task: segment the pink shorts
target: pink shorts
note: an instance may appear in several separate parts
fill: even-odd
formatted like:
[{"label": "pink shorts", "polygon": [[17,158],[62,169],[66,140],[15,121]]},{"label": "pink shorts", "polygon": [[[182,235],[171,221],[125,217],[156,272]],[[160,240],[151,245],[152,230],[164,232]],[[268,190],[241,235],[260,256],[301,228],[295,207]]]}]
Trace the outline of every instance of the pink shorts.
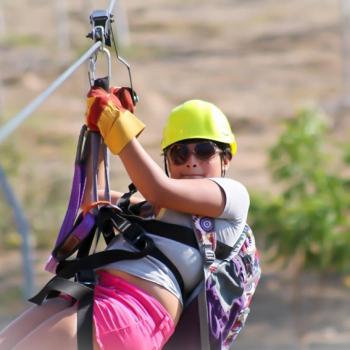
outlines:
[{"label": "pink shorts", "polygon": [[107,350],[111,349],[116,350],[157,350],[162,348],[174,331],[174,324],[172,318],[164,307],[154,298],[150,296],[145,292],[121,278],[104,271],[98,271],[99,280],[94,292],[94,313],[93,317],[94,321],[96,338],[98,344],[101,350]]}]

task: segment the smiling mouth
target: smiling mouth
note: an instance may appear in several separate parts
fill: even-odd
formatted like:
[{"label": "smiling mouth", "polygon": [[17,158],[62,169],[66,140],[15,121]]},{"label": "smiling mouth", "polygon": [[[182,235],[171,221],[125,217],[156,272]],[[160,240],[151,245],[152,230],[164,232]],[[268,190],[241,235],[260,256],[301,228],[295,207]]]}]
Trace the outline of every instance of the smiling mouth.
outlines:
[{"label": "smiling mouth", "polygon": [[192,174],[190,175],[181,175],[181,178],[186,179],[191,179],[202,178],[205,176],[197,174]]}]

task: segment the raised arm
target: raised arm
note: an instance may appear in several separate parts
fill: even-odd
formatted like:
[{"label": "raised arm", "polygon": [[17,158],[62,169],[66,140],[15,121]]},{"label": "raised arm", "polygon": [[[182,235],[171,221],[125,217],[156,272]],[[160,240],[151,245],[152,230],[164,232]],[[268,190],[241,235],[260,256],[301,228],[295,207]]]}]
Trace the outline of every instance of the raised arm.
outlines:
[{"label": "raised arm", "polygon": [[137,139],[133,138],[119,154],[125,168],[133,182],[144,197],[156,207],[162,207],[178,211],[206,216],[216,217],[221,214],[225,206],[225,197],[219,186],[214,182],[207,178],[179,179],[168,178],[165,173],[143,148]]},{"label": "raised arm", "polygon": [[178,174],[169,178],[143,148],[136,138],[144,129],[144,125],[132,112],[134,107],[125,89],[111,89],[108,93],[100,89],[93,89],[89,92],[87,104],[87,123],[90,129],[99,131],[112,153],[119,155],[129,176],[143,196],[156,207],[163,207],[183,212],[215,217],[221,214],[225,206],[225,196],[219,186],[208,178],[221,176],[222,164],[222,158],[217,154],[211,160],[207,160],[205,164],[201,162],[193,155],[189,158],[188,162]]}]

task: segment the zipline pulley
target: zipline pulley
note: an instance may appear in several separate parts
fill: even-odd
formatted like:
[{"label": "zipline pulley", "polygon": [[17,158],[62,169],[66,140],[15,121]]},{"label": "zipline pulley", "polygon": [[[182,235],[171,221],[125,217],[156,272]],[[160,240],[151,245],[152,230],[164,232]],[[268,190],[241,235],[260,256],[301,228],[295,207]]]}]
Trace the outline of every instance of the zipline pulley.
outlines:
[{"label": "zipline pulley", "polygon": [[105,46],[111,46],[111,39],[110,35],[111,29],[111,19],[112,15],[105,10],[94,10],[90,16],[90,23],[92,26],[92,31],[86,36],[97,42],[101,42],[99,49],[93,53],[89,59],[88,74],[90,85],[92,88],[96,83],[96,64],[99,52],[103,52],[106,58],[107,62],[107,67],[108,71],[106,76],[98,80],[103,81],[103,87],[108,90],[110,81],[111,73],[111,56],[109,51]]},{"label": "zipline pulley", "polygon": [[111,45],[111,24],[113,21],[113,15],[108,13],[107,10],[94,10],[90,16],[90,23],[92,26],[92,32],[88,33],[87,37],[92,39],[95,41],[101,41],[103,46],[106,45],[110,47]]},{"label": "zipline pulley", "polygon": [[96,66],[97,56],[99,51],[104,52],[107,59],[108,71],[108,75],[104,77],[105,85],[109,85],[111,74],[111,58],[110,53],[106,46],[111,47],[113,46],[116,56],[117,61],[121,62],[128,70],[129,82],[130,88],[131,88],[134,105],[140,100],[133,88],[132,78],[130,66],[128,62],[123,58],[119,54],[117,45],[112,28],[112,23],[114,22],[113,15],[106,10],[94,10],[90,16],[90,22],[92,26],[92,31],[86,36],[92,39],[96,42],[101,42],[100,49],[93,54],[90,58],[89,67],[89,77],[90,85],[93,86],[96,80]]}]

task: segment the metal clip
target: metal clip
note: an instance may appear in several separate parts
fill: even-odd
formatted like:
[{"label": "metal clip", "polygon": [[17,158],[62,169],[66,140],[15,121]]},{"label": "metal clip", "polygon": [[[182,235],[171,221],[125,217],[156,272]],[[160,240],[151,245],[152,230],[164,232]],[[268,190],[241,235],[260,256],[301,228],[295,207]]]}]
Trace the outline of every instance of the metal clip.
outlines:
[{"label": "metal clip", "polygon": [[[111,25],[114,21],[113,16],[109,11],[105,10],[94,10],[90,16],[90,22],[92,26],[92,31],[86,36],[92,39],[96,42],[101,41],[101,49],[98,51],[104,51],[108,57],[108,77],[111,78],[110,59],[111,61],[109,52],[105,46],[111,47],[113,42],[114,50],[116,54],[116,59],[126,67],[128,71],[130,86],[132,93],[132,99],[135,106],[139,100],[138,96],[134,90],[132,80],[131,71],[129,63],[123,58],[119,54],[117,45]],[[95,53],[90,59],[89,74],[89,78],[90,84],[92,87],[96,79],[95,80],[96,62],[97,56]]]},{"label": "metal clip", "polygon": [[89,60],[88,74],[89,78],[90,85],[91,87],[93,86],[96,79],[96,64],[98,53],[99,52],[103,52],[106,58],[108,72],[107,70],[107,76],[110,81],[111,73],[111,56],[109,50],[105,47],[101,47],[101,49],[91,56]]},{"label": "metal clip", "polygon": [[109,51],[105,46],[111,46],[111,19],[112,15],[106,10],[94,10],[90,16],[90,22],[92,26],[92,31],[86,36],[92,39],[96,42],[101,42],[101,45],[98,51],[97,51],[90,57],[88,71],[89,80],[91,88],[94,84],[96,79],[96,63],[99,52],[103,52],[106,58],[108,71],[107,76],[109,82],[111,75],[111,56]]},{"label": "metal clip", "polygon": [[211,244],[207,244],[203,243],[202,246],[202,252],[205,264],[210,265],[213,263],[214,263],[216,257]]}]

